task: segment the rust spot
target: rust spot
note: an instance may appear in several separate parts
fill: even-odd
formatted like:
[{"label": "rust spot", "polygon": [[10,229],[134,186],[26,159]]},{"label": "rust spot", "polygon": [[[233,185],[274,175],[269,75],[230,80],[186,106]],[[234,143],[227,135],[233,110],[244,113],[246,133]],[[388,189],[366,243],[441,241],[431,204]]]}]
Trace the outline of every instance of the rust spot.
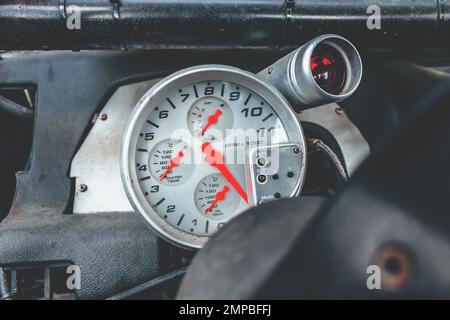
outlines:
[{"label": "rust spot", "polygon": [[412,270],[412,265],[410,256],[405,249],[400,246],[394,245],[390,245],[384,247],[378,251],[375,259],[376,264],[381,268],[381,284],[383,289],[389,289],[394,290],[402,288],[408,283],[411,278]]}]

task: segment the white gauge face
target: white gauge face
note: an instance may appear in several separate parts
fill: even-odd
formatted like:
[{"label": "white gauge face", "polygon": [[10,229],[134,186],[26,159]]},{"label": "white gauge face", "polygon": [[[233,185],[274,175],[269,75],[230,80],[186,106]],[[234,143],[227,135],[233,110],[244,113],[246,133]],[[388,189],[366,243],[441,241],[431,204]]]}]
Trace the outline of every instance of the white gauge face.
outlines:
[{"label": "white gauge face", "polygon": [[[125,134],[122,158],[123,175],[127,193],[133,205],[159,234],[171,241],[186,247],[201,247],[207,239],[232,218],[253,206],[257,205],[252,186],[252,174],[249,163],[249,154],[257,148],[295,142],[304,145],[304,139],[300,126],[285,100],[254,77],[235,68],[220,66],[201,67],[198,72],[180,72],[160,82],[143,97],[132,116]],[[300,174],[291,195],[298,193],[304,176]]]},{"label": "white gauge face", "polygon": [[[182,141],[167,139],[162,141],[161,141],[152,148],[147,166],[146,164],[136,163],[136,166],[139,171],[146,172],[146,168],[150,168],[150,172],[153,179],[164,185],[176,186],[182,184],[191,177],[194,168],[190,161],[192,155],[190,147]],[[151,179],[150,175],[142,178]],[[148,152],[142,149],[138,152]]]},{"label": "white gauge face", "polygon": [[215,141],[226,136],[226,131],[233,127],[233,113],[228,103],[221,99],[213,96],[206,96],[195,101],[190,108],[187,119],[190,130],[193,135],[199,137],[203,137],[203,140]]},{"label": "white gauge face", "polygon": [[216,173],[207,176],[200,181],[195,192],[195,199],[196,205],[199,211],[208,218],[224,222],[230,219],[235,213],[241,202],[240,194],[230,186],[226,178],[221,173]]}]

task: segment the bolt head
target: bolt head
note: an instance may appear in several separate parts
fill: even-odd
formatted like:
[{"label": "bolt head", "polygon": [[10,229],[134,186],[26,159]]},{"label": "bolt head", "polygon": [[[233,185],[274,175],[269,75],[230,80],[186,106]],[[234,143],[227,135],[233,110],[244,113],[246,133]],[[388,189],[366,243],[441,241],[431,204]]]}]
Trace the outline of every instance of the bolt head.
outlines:
[{"label": "bolt head", "polygon": [[99,119],[103,121],[107,120],[108,117],[106,113],[102,113],[99,115]]},{"label": "bolt head", "polygon": [[298,146],[295,146],[293,149],[293,151],[296,155],[297,154],[301,153],[302,149]]},{"label": "bolt head", "polygon": [[341,115],[344,113],[343,109],[339,107],[335,108],[335,110],[336,114]]},{"label": "bolt head", "polygon": [[260,184],[264,184],[267,180],[267,176],[263,174],[259,174],[261,175],[258,175],[257,179]]},{"label": "bolt head", "polygon": [[258,158],[257,161],[258,166],[263,167],[265,166],[267,162],[265,158],[261,157],[262,158]]},{"label": "bolt head", "polygon": [[88,190],[88,186],[84,184],[80,184],[78,188],[79,191],[82,192],[86,192]]}]

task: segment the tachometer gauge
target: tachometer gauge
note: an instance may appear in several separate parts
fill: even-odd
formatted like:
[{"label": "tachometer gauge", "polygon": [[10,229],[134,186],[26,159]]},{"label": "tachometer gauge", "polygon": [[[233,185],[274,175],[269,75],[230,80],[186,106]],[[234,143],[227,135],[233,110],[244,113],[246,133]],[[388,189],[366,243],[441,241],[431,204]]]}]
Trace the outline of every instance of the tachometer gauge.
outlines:
[{"label": "tachometer gauge", "polygon": [[302,129],[289,104],[277,90],[261,81],[253,74],[229,66],[207,65],[190,68],[174,73],[153,86],[140,100],[132,114],[124,134],[121,161],[122,177],[128,197],[135,210],[142,215],[155,232],[167,240],[182,247],[199,248],[220,228],[235,216],[260,203],[282,197],[292,197],[299,194],[304,180],[306,160],[305,153],[306,147]]}]

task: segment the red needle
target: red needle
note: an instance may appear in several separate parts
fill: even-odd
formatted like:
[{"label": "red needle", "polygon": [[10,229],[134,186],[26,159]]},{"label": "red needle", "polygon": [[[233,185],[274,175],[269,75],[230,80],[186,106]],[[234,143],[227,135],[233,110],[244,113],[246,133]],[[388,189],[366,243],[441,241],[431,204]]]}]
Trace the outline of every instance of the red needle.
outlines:
[{"label": "red needle", "polygon": [[248,198],[246,193],[235,178],[233,176],[227,167],[224,163],[224,159],[223,155],[219,152],[213,149],[213,148],[209,142],[204,142],[202,145],[202,152],[206,155],[206,159],[209,164],[214,167],[218,169],[223,175],[226,179],[238,193],[248,205]]},{"label": "red needle", "polygon": [[219,116],[222,115],[222,111],[219,109],[217,109],[215,113],[212,115],[208,117],[208,121],[207,123],[202,130],[200,134],[200,136],[204,136],[203,135],[210,126],[217,123],[218,119]]},{"label": "red needle", "polygon": [[229,188],[228,186],[224,186],[222,190],[216,193],[215,197],[213,201],[207,209],[206,209],[204,214],[207,215],[208,212],[212,210],[217,203],[224,200],[227,192],[231,190]]},{"label": "red needle", "polygon": [[178,155],[175,157],[171,158],[167,170],[161,175],[160,180],[161,181],[168,175],[171,170],[180,164],[180,161],[181,159],[184,155],[182,151],[179,151]]}]

